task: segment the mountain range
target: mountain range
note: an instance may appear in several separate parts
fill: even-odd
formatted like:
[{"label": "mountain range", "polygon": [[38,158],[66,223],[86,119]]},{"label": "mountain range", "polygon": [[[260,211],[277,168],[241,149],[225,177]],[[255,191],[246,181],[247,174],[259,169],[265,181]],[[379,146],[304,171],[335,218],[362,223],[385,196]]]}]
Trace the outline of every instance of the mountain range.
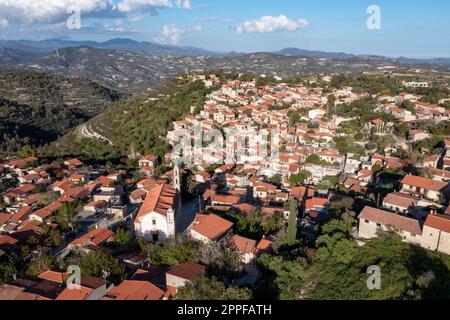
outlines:
[{"label": "mountain range", "polygon": [[[143,43],[125,39],[116,39],[101,43],[85,41],[83,45],[78,42],[61,40],[33,41],[0,41],[0,46],[5,45],[12,46],[0,49],[0,69],[8,68],[32,70],[76,78],[84,78],[116,91],[126,93],[136,93],[144,91],[163,80],[180,74],[220,70],[230,70],[244,73],[274,75],[283,77],[302,76],[314,73],[327,73],[360,72],[414,68],[433,68],[450,69],[450,59],[423,60],[402,58],[394,59],[377,56],[360,56],[343,53],[333,53],[289,48],[273,53],[250,53],[208,54],[200,49],[191,49]],[[142,46],[146,48],[146,52],[160,52],[157,54],[143,54]],[[186,50],[191,50],[188,56]],[[113,47],[122,49],[109,49]],[[164,52],[162,48],[169,50]]]},{"label": "mountain range", "polygon": [[36,53],[48,53],[58,49],[70,47],[87,46],[94,48],[124,51],[146,55],[191,55],[219,55],[217,53],[203,49],[188,47],[171,46],[148,42],[140,42],[129,39],[116,38],[104,42],[88,41],[78,41],[55,39],[44,40],[40,41],[24,40],[0,40],[0,47],[7,48]]}]

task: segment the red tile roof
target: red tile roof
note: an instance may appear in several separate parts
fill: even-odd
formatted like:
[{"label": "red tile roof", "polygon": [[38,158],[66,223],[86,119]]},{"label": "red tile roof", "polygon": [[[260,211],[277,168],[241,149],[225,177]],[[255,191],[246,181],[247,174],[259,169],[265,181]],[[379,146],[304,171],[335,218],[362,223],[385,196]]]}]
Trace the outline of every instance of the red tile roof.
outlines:
[{"label": "red tile roof", "polygon": [[41,279],[50,281],[58,283],[63,284],[69,275],[68,273],[64,273],[55,271],[48,270],[38,275],[38,278]]},{"label": "red tile roof", "polygon": [[429,227],[435,229],[448,233],[450,233],[450,216],[435,214],[430,214],[427,218],[424,225]]},{"label": "red tile roof", "polygon": [[202,274],[206,269],[206,267],[202,265],[193,263],[185,263],[178,265],[171,268],[166,273],[186,280],[191,280],[196,277]]},{"label": "red tile roof", "polygon": [[366,206],[360,214],[359,219],[366,220],[381,224],[385,226],[389,226],[399,230],[404,230],[416,235],[421,235],[422,233],[419,222],[417,220],[394,214],[390,212]]},{"label": "red tile roof", "polygon": [[209,215],[205,215],[197,214],[196,219],[192,228],[192,230],[202,235],[210,240],[215,240],[217,239],[233,227],[233,223],[214,214]]},{"label": "red tile roof", "polygon": [[99,228],[91,231],[74,240],[69,244],[72,245],[77,245],[81,246],[86,245],[93,245],[97,246],[108,240],[113,238],[114,237],[114,233],[110,230],[107,228]]},{"label": "red tile roof", "polygon": [[423,177],[416,176],[410,175],[406,175],[401,182],[403,184],[421,188],[429,190],[438,191],[440,191],[445,188],[448,184],[444,182],[430,179]]},{"label": "red tile roof", "polygon": [[1,248],[5,248],[5,247],[14,245],[18,243],[18,240],[10,236],[6,235],[0,235],[0,246]]},{"label": "red tile roof", "polygon": [[91,293],[92,293],[93,289],[82,286],[81,286],[77,289],[71,289],[67,288],[62,291],[55,300],[66,300],[71,301],[86,300]]},{"label": "red tile roof", "polygon": [[234,235],[231,239],[230,247],[240,252],[243,253],[255,253],[256,249],[257,242],[254,240],[249,239],[238,235]]},{"label": "red tile roof", "polygon": [[239,203],[240,199],[240,197],[236,196],[218,195],[214,195],[211,201],[214,203],[218,203],[228,205],[235,205]]},{"label": "red tile roof", "polygon": [[385,204],[389,204],[404,208],[408,208],[412,207],[417,204],[417,203],[420,199],[414,196],[413,196],[403,193],[393,192],[395,193],[389,193],[385,198],[383,202]]},{"label": "red tile roof", "polygon": [[132,301],[149,300],[161,300],[164,295],[164,291],[149,282],[145,281],[129,280],[125,280],[118,286],[114,288],[104,297],[100,300],[128,300]]},{"label": "red tile roof", "polygon": [[177,204],[178,199],[176,190],[170,186],[166,184],[162,184],[157,186],[150,190],[145,199],[136,217],[135,221],[140,222],[146,215],[151,213],[156,212],[164,216],[166,216],[169,209],[175,209]]}]

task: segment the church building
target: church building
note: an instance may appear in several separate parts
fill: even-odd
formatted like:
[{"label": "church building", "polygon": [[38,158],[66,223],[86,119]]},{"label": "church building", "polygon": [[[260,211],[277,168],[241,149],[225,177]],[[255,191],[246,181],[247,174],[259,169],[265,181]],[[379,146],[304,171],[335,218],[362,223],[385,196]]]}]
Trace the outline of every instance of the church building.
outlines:
[{"label": "church building", "polygon": [[165,242],[167,239],[175,237],[177,232],[176,227],[176,216],[181,213],[181,205],[182,205],[180,189],[180,171],[178,166],[175,166],[174,172],[173,187],[167,184],[161,184],[156,186],[149,191],[135,219],[134,224],[135,232],[137,236],[142,236],[147,242]]}]

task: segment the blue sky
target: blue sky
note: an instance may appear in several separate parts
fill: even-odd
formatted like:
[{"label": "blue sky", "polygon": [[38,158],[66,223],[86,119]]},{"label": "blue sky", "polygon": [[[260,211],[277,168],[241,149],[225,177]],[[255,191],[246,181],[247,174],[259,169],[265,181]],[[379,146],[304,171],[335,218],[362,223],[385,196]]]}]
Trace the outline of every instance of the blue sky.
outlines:
[{"label": "blue sky", "polygon": [[[64,38],[78,40],[105,40],[117,37],[185,46],[193,46],[218,51],[237,51],[242,52],[273,51],[288,47],[296,47],[305,49],[366,54],[378,54],[390,56],[426,57],[450,57],[450,0],[419,1],[415,0],[347,0],[343,1],[333,0],[225,0],[41,0],[46,5],[40,6],[33,0],[22,0],[18,5],[6,0],[0,0],[0,39],[35,39]],[[369,5],[377,5],[381,11],[381,30],[368,30],[366,23],[369,16],[366,11]],[[65,23],[74,5],[81,11],[81,29],[68,29]]]}]

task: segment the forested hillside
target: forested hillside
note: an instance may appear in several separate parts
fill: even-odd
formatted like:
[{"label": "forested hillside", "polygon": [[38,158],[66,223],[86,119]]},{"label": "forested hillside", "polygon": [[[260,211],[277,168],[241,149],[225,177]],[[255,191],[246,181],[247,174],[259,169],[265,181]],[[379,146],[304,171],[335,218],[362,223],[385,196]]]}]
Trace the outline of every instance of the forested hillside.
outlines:
[{"label": "forested hillside", "polygon": [[89,131],[102,135],[111,142],[85,138],[80,136],[78,131],[73,131],[50,146],[41,150],[43,155],[57,156],[68,155],[75,155],[85,159],[115,159],[128,156],[132,152],[143,154],[151,152],[162,156],[170,150],[165,141],[165,137],[174,120],[178,120],[189,113],[192,106],[201,106],[204,102],[208,92],[201,81],[193,82],[184,78],[174,78],[161,83],[153,88],[150,92],[132,97],[116,105],[85,124]]},{"label": "forested hillside", "polygon": [[0,71],[0,150],[11,152],[17,151],[22,145],[31,145],[35,146],[50,142],[67,132],[72,128],[84,122],[106,110],[112,103],[120,99],[121,95],[114,91],[103,87],[93,82],[82,79],[72,79],[42,73],[18,70]]}]

